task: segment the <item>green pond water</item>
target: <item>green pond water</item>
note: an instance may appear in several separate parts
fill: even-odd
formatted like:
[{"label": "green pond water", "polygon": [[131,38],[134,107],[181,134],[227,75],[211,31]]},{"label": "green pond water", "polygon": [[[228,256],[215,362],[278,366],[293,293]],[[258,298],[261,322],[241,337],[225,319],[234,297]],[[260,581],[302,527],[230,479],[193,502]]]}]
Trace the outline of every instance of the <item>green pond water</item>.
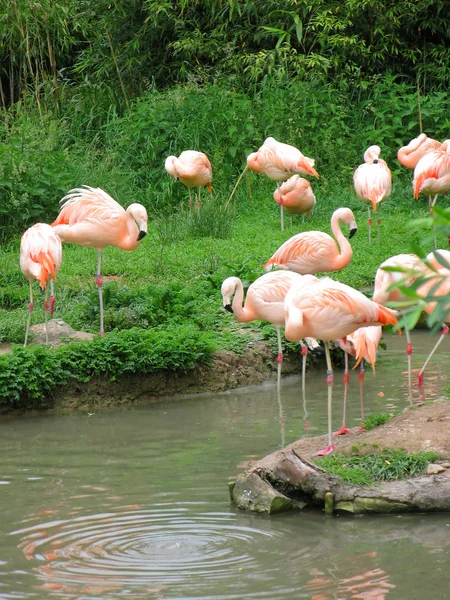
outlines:
[{"label": "green pond water", "polygon": [[[243,513],[231,506],[226,484],[253,461],[302,436],[326,433],[326,392],[325,371],[308,374],[306,405],[302,401],[299,378],[284,379],[279,398],[273,381],[259,388],[147,405],[84,413],[22,417],[2,421],[0,440],[0,599],[180,599],[354,599],[377,600],[450,598],[450,514],[328,518],[313,510],[266,517]],[[365,386],[365,413],[407,406],[405,337],[387,337],[388,350],[380,352],[376,378],[367,370]],[[449,371],[450,346],[445,342],[441,351],[431,363],[425,377],[427,399],[442,397]],[[349,426],[359,424],[359,386],[356,372],[352,372],[349,391]],[[432,342],[426,333],[414,334],[414,368],[422,362]],[[337,430],[341,422],[342,372],[337,371],[334,388],[334,426]]]}]

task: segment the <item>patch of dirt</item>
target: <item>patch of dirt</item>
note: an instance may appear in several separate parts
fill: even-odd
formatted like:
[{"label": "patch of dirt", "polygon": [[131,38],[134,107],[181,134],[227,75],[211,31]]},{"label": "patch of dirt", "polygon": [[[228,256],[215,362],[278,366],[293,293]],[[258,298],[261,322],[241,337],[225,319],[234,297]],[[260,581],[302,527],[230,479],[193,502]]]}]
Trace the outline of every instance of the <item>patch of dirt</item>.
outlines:
[{"label": "patch of dirt", "polygon": [[[334,436],[335,452],[351,453],[352,446],[367,445],[367,451],[373,450],[373,444],[377,445],[380,449],[389,448],[398,449],[402,448],[411,453],[422,451],[434,451],[444,458],[450,459],[450,401],[443,401],[425,405],[417,405],[407,409],[400,415],[393,418],[382,425],[367,431],[358,431],[342,436]],[[288,447],[309,461],[315,452],[327,446],[327,436],[319,436],[312,438],[306,438],[293,443]]]}]

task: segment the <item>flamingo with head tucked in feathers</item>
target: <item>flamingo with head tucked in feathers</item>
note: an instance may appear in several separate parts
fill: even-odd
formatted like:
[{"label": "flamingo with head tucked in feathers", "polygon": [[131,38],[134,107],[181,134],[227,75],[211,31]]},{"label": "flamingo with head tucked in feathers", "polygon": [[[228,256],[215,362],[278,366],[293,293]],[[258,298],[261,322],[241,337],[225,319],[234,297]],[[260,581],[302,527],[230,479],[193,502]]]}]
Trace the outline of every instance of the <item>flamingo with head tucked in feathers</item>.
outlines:
[{"label": "flamingo with head tucked in feathers", "polygon": [[402,165],[410,169],[414,169],[421,158],[430,151],[438,150],[441,145],[439,141],[429,138],[425,133],[421,133],[420,135],[412,140],[405,146],[399,149],[397,153],[397,158]]},{"label": "flamingo with head tucked in feathers", "polygon": [[200,207],[201,200],[200,196],[202,187],[206,186],[209,192],[211,192],[212,169],[211,164],[206,154],[192,150],[182,151],[179,157],[173,156],[167,157],[165,161],[165,169],[175,180],[179,179],[188,189],[189,193],[189,205],[192,205],[191,188],[198,188],[198,193],[197,206]]},{"label": "flamingo with head tucked in feathers", "polygon": [[[262,320],[267,321],[275,325],[277,333],[278,351],[277,361],[278,365],[277,387],[280,387],[281,365],[283,359],[280,328],[285,325],[284,302],[286,294],[294,282],[301,284],[302,277],[298,274],[286,271],[275,271],[263,275],[253,282],[248,288],[244,306],[244,290],[242,282],[238,277],[228,277],[222,284],[221,290],[224,308],[233,314],[238,322],[249,322],[255,320]],[[301,342],[303,359],[302,363],[303,387],[305,380],[306,358],[307,351],[305,345]],[[318,347],[316,340],[307,338],[305,342],[312,349]]]},{"label": "flamingo with head tucked in feathers", "polygon": [[[364,163],[355,170],[353,179],[355,190],[360,199],[368,205],[369,245],[371,242],[371,228],[372,222],[370,210],[370,204],[375,213],[377,210],[377,206],[387,198],[391,192],[391,173],[385,161],[379,158],[381,151],[380,146],[374,145],[368,148],[364,154]],[[380,243],[380,220],[379,216],[377,220],[378,228],[378,243]]]},{"label": "flamingo with head tucked in feathers", "polygon": [[[319,176],[317,172],[314,168],[315,161],[303,155],[298,149],[293,146],[276,141],[273,137],[269,137],[264,142],[257,152],[251,153],[247,158],[247,167],[251,170],[257,173],[264,174],[272,180],[276,182],[278,190],[280,189],[279,182],[285,181],[295,174],[304,174],[311,175],[318,178]],[[281,204],[281,229],[284,230],[283,211]]]},{"label": "flamingo with head tucked in feathers", "polygon": [[[56,281],[56,275],[62,263],[62,245],[59,237],[49,224],[38,223],[25,231],[21,238],[20,251],[20,268],[29,282],[30,299],[24,346],[27,345],[32,312],[34,307],[32,289],[32,282],[38,279],[41,290],[44,294],[44,305],[45,321],[46,343],[48,343],[48,311],[52,316],[54,308],[53,281]],[[50,302],[47,298],[47,285],[50,281]]]},{"label": "flamingo with head tucked in feathers", "polygon": [[331,229],[338,243],[329,235],[320,231],[306,231],[293,236],[282,245],[264,265],[265,269],[275,266],[281,269],[294,271],[301,274],[315,274],[321,272],[331,272],[341,270],[348,265],[352,257],[352,248],[340,229],[340,223],[346,224],[350,230],[349,239],[358,231],[353,212],[347,208],[340,208],[333,213],[331,220]]},{"label": "flamingo with head tucked in feathers", "polygon": [[303,219],[306,213],[311,217],[311,209],[316,205],[316,200],[310,182],[298,175],[294,175],[284,182],[280,187],[276,189],[273,195],[275,200],[280,207],[290,214],[291,222],[292,226],[292,214],[303,214]]},{"label": "flamingo with head tucked in feathers", "polygon": [[397,323],[396,312],[370,300],[360,292],[346,285],[334,281],[327,277],[319,279],[309,275],[305,275],[300,282],[292,285],[285,298],[285,337],[290,341],[298,341],[307,337],[321,339],[324,343],[327,362],[328,406],[328,447],[315,454],[322,455],[330,453],[334,448],[332,441],[332,422],[331,418],[333,373],[329,347],[329,341],[343,338],[352,333],[361,327],[365,327]]},{"label": "flamingo with head tucked in feathers", "polygon": [[64,242],[70,242],[81,246],[97,248],[98,253],[98,261],[97,272],[95,276],[98,288],[100,308],[100,335],[104,334],[103,319],[103,306],[101,268],[102,251],[107,246],[114,246],[129,251],[136,249],[147,232],[148,218],[145,207],[137,203],[131,204],[126,210],[102,189],[86,187],[71,190],[61,201],[63,205],[57,218],[52,224],[54,230]]}]

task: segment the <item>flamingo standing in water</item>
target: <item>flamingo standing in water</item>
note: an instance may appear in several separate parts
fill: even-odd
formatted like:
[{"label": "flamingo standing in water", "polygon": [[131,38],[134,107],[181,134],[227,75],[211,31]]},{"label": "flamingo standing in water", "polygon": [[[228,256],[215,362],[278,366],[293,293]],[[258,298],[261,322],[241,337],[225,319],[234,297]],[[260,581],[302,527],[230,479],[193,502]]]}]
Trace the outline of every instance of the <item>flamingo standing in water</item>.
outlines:
[{"label": "flamingo standing in water", "polygon": [[266,269],[272,266],[276,266],[282,269],[294,271],[301,274],[315,274],[321,272],[329,272],[341,270],[348,265],[352,257],[352,249],[350,244],[344,236],[340,228],[341,222],[347,225],[350,229],[349,239],[353,237],[357,230],[355,219],[351,210],[347,208],[339,208],[333,214],[331,220],[331,229],[338,243],[329,235],[320,231],[309,231],[300,233],[292,237],[284,243],[264,265]]},{"label": "flamingo standing in water", "polygon": [[[434,266],[438,263],[439,267],[436,272],[429,271],[427,275],[427,280],[417,290],[417,294],[425,299],[432,290],[433,297],[450,297],[450,269],[441,266],[432,252],[426,259]],[[450,314],[447,312],[450,308],[450,301],[445,307],[447,315],[444,319],[444,323],[441,336],[436,343],[418,374],[418,379],[419,395],[423,400],[423,377],[425,369],[439,346],[447,335],[449,331],[448,323],[450,323]],[[428,314],[432,314],[436,306],[436,301],[428,301],[423,310]],[[446,253],[445,260],[449,258],[450,252],[439,250],[435,253],[443,254]]]},{"label": "flamingo standing in water", "polygon": [[[280,189],[279,182],[285,181],[295,174],[308,174],[318,178],[319,176],[317,172],[314,168],[315,161],[303,155],[298,149],[293,146],[276,141],[273,137],[269,137],[264,142],[257,152],[251,153],[247,158],[247,167],[251,170],[257,173],[264,174],[277,183],[277,188]],[[281,211],[280,213],[281,219],[281,230],[284,230],[283,208],[280,204]]]},{"label": "flamingo standing in water", "polygon": [[[302,277],[296,273],[283,271],[276,271],[262,275],[248,287],[245,303],[243,306],[244,291],[242,281],[236,277],[229,277],[223,283],[221,289],[224,308],[233,314],[238,322],[249,322],[255,320],[262,320],[267,321],[275,325],[277,333],[278,349],[277,363],[278,367],[277,386],[280,387],[281,365],[283,359],[280,328],[285,325],[284,302],[286,294],[295,281],[301,286]],[[302,343],[302,363],[303,387],[305,382],[306,360],[307,348]],[[318,346],[317,340],[309,339],[304,339],[311,350]]]},{"label": "flamingo standing in water", "polygon": [[280,206],[282,210],[284,209],[290,214],[291,224],[292,226],[292,214],[302,214],[304,219],[306,213],[311,217],[311,211],[316,203],[316,199],[312,190],[311,183],[298,175],[294,175],[284,182],[280,187],[276,189],[273,195],[274,199]]},{"label": "flamingo standing in water", "polygon": [[[32,289],[32,283],[35,279],[39,281],[41,290],[44,294],[44,303],[45,325],[46,341],[48,345],[48,318],[47,313],[53,314],[54,304],[53,283],[56,279],[56,275],[62,263],[62,245],[59,237],[49,224],[38,223],[25,231],[21,238],[20,251],[20,269],[29,282],[30,298],[24,345],[26,347],[28,339],[32,311],[34,307]],[[50,303],[47,299],[47,284],[50,280]]]},{"label": "flamingo standing in water", "polygon": [[173,156],[167,157],[165,161],[165,169],[175,180],[179,179],[188,189],[189,193],[189,205],[192,206],[191,188],[198,188],[198,193],[197,206],[200,207],[201,200],[200,198],[201,188],[206,186],[209,192],[211,192],[212,169],[211,164],[206,154],[196,151],[188,150],[182,152],[179,157]]},{"label": "flamingo standing in water", "polygon": [[343,422],[341,428],[335,435],[341,435],[351,432],[346,426],[346,406],[349,377],[348,356],[351,355],[358,358],[353,368],[356,368],[360,363],[360,368],[358,377],[360,384],[360,398],[361,420],[364,421],[364,406],[363,385],[365,372],[364,365],[365,360],[372,366],[372,370],[375,371],[375,365],[378,346],[382,335],[382,326],[372,326],[370,327],[362,327],[343,339],[335,341],[335,344],[344,351],[344,359],[345,363],[344,374],[344,391]]},{"label": "flamingo standing in water", "polygon": [[346,285],[334,281],[327,277],[318,280],[314,276],[305,275],[300,283],[295,282],[285,296],[285,337],[290,341],[298,341],[307,337],[319,338],[324,342],[327,364],[328,404],[328,447],[316,453],[316,455],[327,455],[335,449],[332,443],[332,392],[333,374],[329,346],[329,341],[343,338],[362,327],[392,324],[396,325],[397,321],[395,312],[372,301],[356,290]]},{"label": "flamingo standing in water", "polygon": [[[380,146],[374,145],[368,148],[364,154],[364,163],[357,168],[353,176],[355,191],[362,201],[368,205],[369,245],[371,242],[371,228],[372,222],[370,210],[370,203],[375,213],[377,210],[377,205],[384,201],[391,193],[391,173],[385,161],[379,158],[381,151]],[[377,220],[378,230],[378,243],[380,243],[380,220],[379,216]]]},{"label": "flamingo standing in water", "polygon": [[[399,254],[389,258],[381,264],[376,273],[373,300],[378,303],[384,305],[389,302],[404,302],[411,299],[406,296],[397,288],[389,291],[391,287],[402,282],[406,286],[412,285],[418,277],[426,273],[428,269],[424,264],[420,262],[418,256],[414,254]],[[408,381],[409,398],[411,401],[411,357],[413,349],[409,332],[406,328],[405,330],[407,341]],[[403,272],[384,271],[384,267],[395,268],[399,267],[412,271],[409,277]]]},{"label": "flamingo standing in water", "polygon": [[429,138],[425,133],[421,133],[420,135],[409,142],[409,144],[399,149],[397,153],[397,158],[402,165],[410,169],[414,169],[421,158],[430,151],[438,150],[441,145],[439,141]]},{"label": "flamingo standing in water", "polygon": [[64,242],[68,242],[87,247],[95,247],[98,252],[98,261],[97,272],[95,276],[98,288],[100,308],[100,335],[104,334],[103,319],[103,308],[101,266],[102,250],[107,246],[114,246],[129,251],[136,249],[147,232],[147,225],[148,217],[145,207],[137,203],[131,204],[126,210],[104,191],[99,188],[84,186],[70,191],[61,201],[63,205],[57,218],[52,224],[54,230]]}]

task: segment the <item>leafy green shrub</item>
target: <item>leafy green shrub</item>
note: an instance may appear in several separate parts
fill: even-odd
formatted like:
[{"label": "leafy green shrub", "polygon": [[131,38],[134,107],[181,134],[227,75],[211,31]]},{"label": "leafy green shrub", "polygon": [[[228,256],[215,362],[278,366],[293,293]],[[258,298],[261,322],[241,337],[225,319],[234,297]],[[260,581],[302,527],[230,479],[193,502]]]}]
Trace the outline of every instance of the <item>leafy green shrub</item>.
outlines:
[{"label": "leafy green shrub", "polygon": [[71,380],[82,381],[89,381],[93,376],[103,374],[115,380],[137,373],[151,373],[160,369],[185,372],[199,362],[207,361],[215,349],[211,337],[189,324],[165,330],[131,330],[108,334],[91,342],[74,343],[54,349],[41,346],[24,348],[14,347],[12,353],[0,356],[0,404],[16,408],[37,407],[44,404],[47,396],[55,387],[66,384]]}]

